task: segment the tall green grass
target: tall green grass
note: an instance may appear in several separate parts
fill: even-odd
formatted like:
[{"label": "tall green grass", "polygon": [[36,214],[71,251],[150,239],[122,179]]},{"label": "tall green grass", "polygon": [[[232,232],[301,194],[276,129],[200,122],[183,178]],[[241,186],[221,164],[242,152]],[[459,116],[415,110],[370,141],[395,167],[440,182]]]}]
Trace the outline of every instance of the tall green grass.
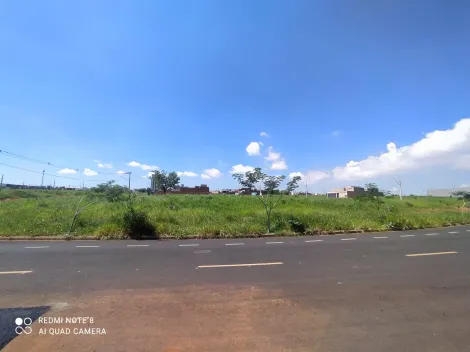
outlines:
[{"label": "tall green grass", "polygon": [[[305,227],[306,233],[317,233],[347,230],[382,231],[447,226],[466,223],[470,223],[470,215],[466,212],[462,214],[458,208],[460,204],[458,200],[450,198],[422,197],[405,197],[402,202],[397,198],[387,198],[380,210],[369,204],[360,204],[351,199],[328,199],[321,197],[286,196],[272,214],[272,232],[279,234],[293,234],[295,229],[288,220],[294,218]],[[183,237],[196,234],[205,237],[241,236],[255,234],[262,234],[266,232],[266,219],[263,206],[259,200],[251,196],[213,195],[202,196],[194,195],[148,196],[139,194],[134,205],[137,210],[146,212],[151,223],[159,234]],[[70,225],[81,192],[15,190],[6,192],[2,189],[0,196],[0,226],[0,236],[19,236],[64,235]],[[105,238],[125,237],[123,221],[126,208],[124,204],[103,202],[92,205],[81,213],[76,223],[74,235],[96,235]]]}]

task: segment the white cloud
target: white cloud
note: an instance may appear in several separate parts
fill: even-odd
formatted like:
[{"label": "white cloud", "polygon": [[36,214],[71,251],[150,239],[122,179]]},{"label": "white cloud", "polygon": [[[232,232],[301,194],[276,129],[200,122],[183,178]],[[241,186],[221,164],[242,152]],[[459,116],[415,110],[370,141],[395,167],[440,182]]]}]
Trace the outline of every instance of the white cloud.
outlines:
[{"label": "white cloud", "polygon": [[188,171],[184,171],[182,172],[177,172],[178,177],[179,176],[186,177],[197,177],[197,174],[193,172]]},{"label": "white cloud", "polygon": [[154,165],[142,164],[138,162],[134,161],[132,161],[126,164],[131,167],[137,167],[147,171],[150,170],[159,170],[159,167]]},{"label": "white cloud", "polygon": [[331,134],[334,138],[335,137],[339,136],[342,132],[339,130],[335,130],[331,132]]},{"label": "white cloud", "polygon": [[249,156],[255,156],[260,155],[260,150],[261,146],[260,143],[256,142],[251,142],[246,148],[246,150]]},{"label": "white cloud", "polygon": [[135,161],[132,161],[126,164],[129,166],[132,167],[141,167],[141,164],[140,163]]},{"label": "white cloud", "polygon": [[59,170],[58,173],[61,174],[76,174],[77,172],[77,170],[68,168],[66,168]]},{"label": "white cloud", "polygon": [[465,188],[470,187],[470,185],[468,184],[462,184],[458,187]]},{"label": "white cloud", "polygon": [[141,167],[143,170],[159,170],[159,167],[154,165],[152,165],[142,164]]},{"label": "white cloud", "polygon": [[99,174],[97,172],[92,170],[88,168],[85,168],[83,174],[86,176],[95,176]]},{"label": "white cloud", "polygon": [[300,172],[293,172],[289,174],[289,178],[292,179],[297,176],[300,176],[302,178],[305,176]]},{"label": "white cloud", "polygon": [[149,178],[147,177],[152,177],[153,173],[154,172],[148,172],[147,176],[145,177]]},{"label": "white cloud", "polygon": [[269,137],[268,133],[264,132],[261,132],[260,135],[262,137]]},{"label": "white cloud", "polygon": [[272,164],[270,168],[272,170],[285,170],[288,168],[286,163],[284,159],[282,158],[280,153],[275,152],[272,146],[271,145],[268,149],[268,155],[264,158],[268,161],[272,162]]},{"label": "white cloud", "polygon": [[113,168],[112,164],[105,164],[99,163],[97,164],[98,168]]},{"label": "white cloud", "polygon": [[284,159],[280,159],[280,160],[273,162],[271,166],[271,170],[287,170],[287,165]]},{"label": "white cloud", "polygon": [[238,164],[231,167],[233,168],[230,171],[231,174],[239,173],[243,173],[243,174],[249,171],[253,171],[254,169],[254,167],[246,165]]},{"label": "white cloud", "polygon": [[268,156],[264,158],[269,161],[279,161],[277,160],[281,159],[281,154],[279,153],[274,152],[273,147],[269,147],[268,150]]},{"label": "white cloud", "polygon": [[431,166],[445,165],[457,168],[469,168],[470,154],[470,119],[462,119],[455,124],[453,128],[443,131],[436,131],[426,134],[424,138],[413,144],[399,148],[392,142],[387,144],[387,152],[377,156],[370,156],[366,159],[361,161],[351,161],[343,167],[337,167],[333,170],[334,178],[342,180],[356,180],[386,175],[396,174],[397,172],[406,171]]},{"label": "white cloud", "polygon": [[120,170],[115,173],[117,174],[124,174],[127,172]]},{"label": "white cloud", "polygon": [[208,169],[204,170],[203,174],[201,174],[201,177],[204,179],[208,179],[217,178],[221,176],[222,176],[222,174],[218,169],[212,168],[210,169]]},{"label": "white cloud", "polygon": [[310,184],[316,183],[331,176],[327,173],[322,171],[313,170],[311,170],[304,174],[300,172],[293,172],[289,174],[289,178],[292,179],[296,176],[300,176],[302,181],[307,183]]}]

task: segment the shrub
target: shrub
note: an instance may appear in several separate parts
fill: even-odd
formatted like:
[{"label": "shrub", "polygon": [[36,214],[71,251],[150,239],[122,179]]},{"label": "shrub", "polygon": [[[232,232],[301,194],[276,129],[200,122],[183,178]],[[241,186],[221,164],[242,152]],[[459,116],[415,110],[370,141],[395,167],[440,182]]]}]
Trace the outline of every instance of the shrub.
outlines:
[{"label": "shrub", "polygon": [[300,219],[293,217],[292,214],[289,220],[288,220],[291,230],[297,233],[305,233],[306,231],[306,225],[299,220]]},{"label": "shrub", "polygon": [[156,230],[155,226],[151,223],[146,213],[142,211],[134,209],[133,207],[129,207],[123,217],[123,227],[124,231],[130,238],[135,239],[139,239],[151,237],[156,238]]}]

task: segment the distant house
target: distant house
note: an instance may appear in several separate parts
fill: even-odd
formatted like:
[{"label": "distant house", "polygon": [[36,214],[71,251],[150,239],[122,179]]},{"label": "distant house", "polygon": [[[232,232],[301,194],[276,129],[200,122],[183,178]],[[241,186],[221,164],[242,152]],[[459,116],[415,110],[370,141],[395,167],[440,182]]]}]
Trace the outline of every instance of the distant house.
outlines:
[{"label": "distant house", "polygon": [[432,189],[427,191],[427,195],[429,196],[442,197],[452,197],[454,192],[462,191],[466,192],[470,192],[470,187],[461,187],[463,188],[447,189]]},{"label": "distant house", "polygon": [[[200,186],[190,187],[186,187],[182,185],[172,190],[167,192],[167,194],[211,194],[210,191],[209,187],[205,184],[201,184]],[[164,192],[158,192],[158,194],[162,194]]]},{"label": "distant house", "polygon": [[353,186],[349,186],[341,188],[336,188],[328,192],[327,195],[328,198],[353,198],[362,195],[366,193],[365,189],[363,187]]}]

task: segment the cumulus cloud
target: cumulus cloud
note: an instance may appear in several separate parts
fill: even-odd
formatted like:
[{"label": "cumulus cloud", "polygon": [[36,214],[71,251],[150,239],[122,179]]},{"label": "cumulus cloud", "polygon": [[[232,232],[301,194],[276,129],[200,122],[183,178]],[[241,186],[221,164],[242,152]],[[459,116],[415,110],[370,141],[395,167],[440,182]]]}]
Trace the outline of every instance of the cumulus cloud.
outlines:
[{"label": "cumulus cloud", "polygon": [[124,174],[127,172],[120,170],[115,173],[119,174]]},{"label": "cumulus cloud", "polygon": [[68,168],[66,168],[59,170],[58,173],[61,174],[76,174],[77,172],[77,170]]},{"label": "cumulus cloud", "polygon": [[204,179],[209,179],[218,178],[222,176],[222,174],[218,169],[212,168],[210,169],[208,169],[204,170],[203,174],[201,174],[201,177]]},{"label": "cumulus cloud", "polygon": [[230,171],[231,174],[239,173],[243,173],[243,174],[249,171],[253,171],[254,169],[254,167],[246,165],[238,164],[231,167],[233,168]]},{"label": "cumulus cloud", "polygon": [[274,161],[271,166],[271,170],[287,170],[287,165],[284,159],[279,159],[281,160]]},{"label": "cumulus cloud", "polygon": [[272,146],[268,148],[268,155],[264,158],[268,161],[272,162],[270,169],[273,170],[285,170],[288,168],[286,163],[284,159],[282,158],[280,153],[275,152]]},{"label": "cumulus cloud", "polygon": [[327,173],[322,171],[313,170],[309,170],[311,171],[308,171],[304,174],[300,172],[293,172],[289,174],[289,178],[292,179],[296,176],[300,176],[302,181],[307,183],[310,184],[316,183],[331,176]]},{"label": "cumulus cloud", "polygon": [[83,174],[86,176],[95,176],[99,174],[97,172],[92,170],[88,168],[85,168]]},{"label": "cumulus cloud", "polygon": [[182,172],[177,172],[178,177],[179,176],[186,177],[197,177],[197,174],[193,172],[188,171],[184,171]]},{"label": "cumulus cloud", "polygon": [[127,165],[131,167],[141,168],[143,170],[147,170],[145,171],[152,170],[159,170],[159,167],[154,165],[142,164],[138,162],[134,161],[130,161],[132,162],[128,162]]},{"label": "cumulus cloud", "polygon": [[456,168],[470,168],[468,161],[470,161],[470,118],[459,120],[451,129],[441,131],[439,130],[426,134],[424,138],[411,145],[398,148],[393,142],[387,143],[387,152],[383,153],[378,156],[371,156],[361,161],[351,161],[343,167],[337,167],[333,170],[333,174],[336,179],[345,180],[356,180],[392,174],[403,171],[408,171],[424,167],[444,165]]},{"label": "cumulus cloud", "polygon": [[264,132],[261,132],[260,135],[262,137],[269,137],[268,133]]},{"label": "cumulus cloud", "polygon": [[246,148],[246,150],[249,156],[255,156],[260,155],[261,145],[259,142],[251,142]]},{"label": "cumulus cloud", "polygon": [[113,168],[112,164],[107,164],[99,163],[97,164],[98,168],[109,168],[107,169]]}]

